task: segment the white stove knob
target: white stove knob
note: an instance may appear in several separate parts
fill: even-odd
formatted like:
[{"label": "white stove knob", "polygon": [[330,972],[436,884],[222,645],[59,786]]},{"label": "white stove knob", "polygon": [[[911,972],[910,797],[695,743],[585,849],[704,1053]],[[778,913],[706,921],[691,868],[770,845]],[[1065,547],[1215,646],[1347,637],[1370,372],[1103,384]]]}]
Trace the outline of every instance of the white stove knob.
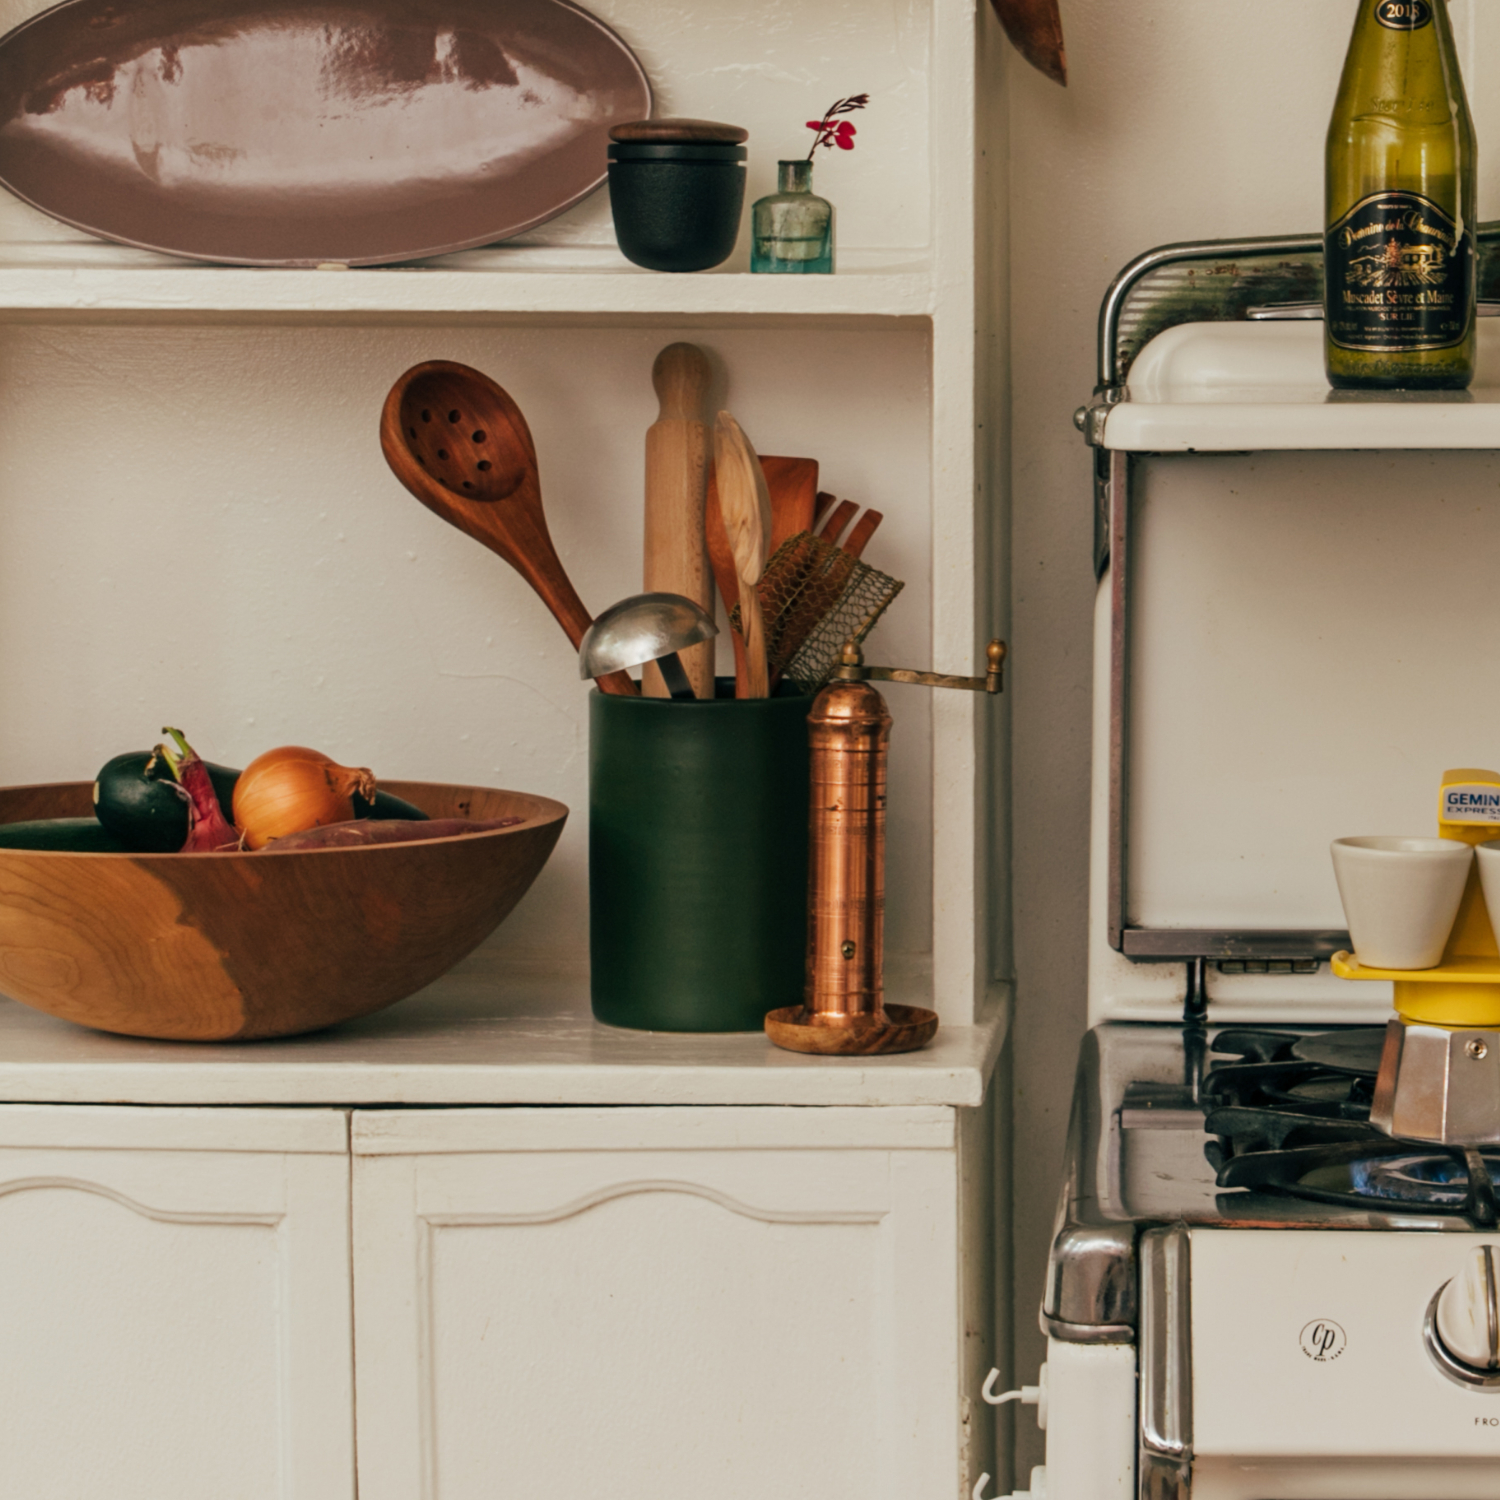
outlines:
[{"label": "white stove knob", "polygon": [[1435,1332],[1439,1343],[1454,1362],[1480,1377],[1500,1376],[1500,1263],[1500,1248],[1482,1245],[1469,1253],[1462,1270],[1437,1295],[1434,1312]]}]

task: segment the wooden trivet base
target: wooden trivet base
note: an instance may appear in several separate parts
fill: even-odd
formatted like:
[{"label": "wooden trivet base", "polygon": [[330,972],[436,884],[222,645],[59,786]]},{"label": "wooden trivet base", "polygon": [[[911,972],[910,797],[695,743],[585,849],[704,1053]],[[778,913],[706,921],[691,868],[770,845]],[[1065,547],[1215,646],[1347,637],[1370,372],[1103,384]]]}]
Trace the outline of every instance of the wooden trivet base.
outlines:
[{"label": "wooden trivet base", "polygon": [[765,1031],[774,1044],[786,1050],[827,1055],[879,1055],[919,1050],[932,1039],[938,1028],[938,1016],[933,1010],[901,1005],[886,1005],[883,1022],[862,1018],[846,1024],[810,1024],[804,1007],[787,1007],[772,1011],[765,1017]]}]

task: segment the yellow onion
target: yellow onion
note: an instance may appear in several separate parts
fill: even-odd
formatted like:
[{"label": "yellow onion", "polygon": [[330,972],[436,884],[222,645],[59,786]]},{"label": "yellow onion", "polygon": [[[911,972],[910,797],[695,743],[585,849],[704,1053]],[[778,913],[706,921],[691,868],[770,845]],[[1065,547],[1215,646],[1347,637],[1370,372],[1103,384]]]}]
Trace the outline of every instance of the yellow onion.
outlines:
[{"label": "yellow onion", "polygon": [[368,801],[375,796],[376,783],[370,769],[342,767],[320,752],[297,746],[284,746],[265,752],[250,763],[240,775],[233,794],[233,819],[250,849],[261,849],[271,840],[302,831],[354,819],[353,795],[357,793]]}]

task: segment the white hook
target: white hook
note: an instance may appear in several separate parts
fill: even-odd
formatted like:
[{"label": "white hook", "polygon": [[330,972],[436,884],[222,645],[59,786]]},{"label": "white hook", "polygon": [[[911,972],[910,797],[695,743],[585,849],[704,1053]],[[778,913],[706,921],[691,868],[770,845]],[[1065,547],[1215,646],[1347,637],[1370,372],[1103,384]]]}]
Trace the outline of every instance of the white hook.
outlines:
[{"label": "white hook", "polygon": [[990,1479],[989,1473],[983,1473],[973,1488],[972,1493],[972,1500],[987,1500],[983,1493]]},{"label": "white hook", "polygon": [[981,1394],[985,1403],[996,1407],[1015,1400],[1024,1406],[1034,1406],[1038,1408],[1038,1425],[1045,1430],[1047,1423],[1047,1365],[1041,1367],[1038,1386],[1026,1385],[998,1396],[994,1394],[994,1386],[999,1376],[999,1369],[992,1369],[984,1382]]},{"label": "white hook", "polygon": [[[990,1371],[982,1387],[982,1397],[985,1402],[993,1406],[997,1406],[1013,1400],[1021,1400],[1023,1396],[1023,1389],[1014,1390],[998,1396],[994,1394],[994,1386],[1001,1372],[996,1368]],[[976,1495],[975,1500],[981,1500]]]}]

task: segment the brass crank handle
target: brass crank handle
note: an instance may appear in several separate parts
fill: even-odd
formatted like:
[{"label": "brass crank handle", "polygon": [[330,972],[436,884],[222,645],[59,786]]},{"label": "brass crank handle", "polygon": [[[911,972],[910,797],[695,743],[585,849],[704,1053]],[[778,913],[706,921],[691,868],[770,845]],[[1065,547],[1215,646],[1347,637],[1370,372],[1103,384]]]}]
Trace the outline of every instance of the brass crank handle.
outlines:
[{"label": "brass crank handle", "polygon": [[1007,652],[1006,643],[998,638],[992,640],[987,647],[987,671],[983,677],[958,676],[898,668],[865,665],[860,644],[852,640],[844,646],[840,664],[831,675],[836,679],[850,681],[876,680],[982,692],[993,695],[1003,692],[1003,670]]}]

